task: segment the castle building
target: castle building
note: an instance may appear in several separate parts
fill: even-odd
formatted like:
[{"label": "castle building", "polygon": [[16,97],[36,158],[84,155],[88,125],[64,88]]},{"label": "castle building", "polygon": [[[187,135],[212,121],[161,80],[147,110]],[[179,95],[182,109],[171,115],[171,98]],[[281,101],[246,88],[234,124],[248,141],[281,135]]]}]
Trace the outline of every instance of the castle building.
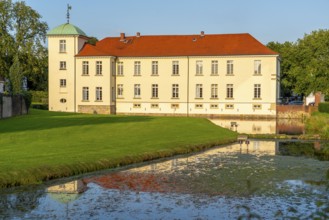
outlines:
[{"label": "castle building", "polygon": [[279,95],[280,60],[279,55],[262,44],[249,34],[208,34],[202,33],[194,35],[163,35],[145,36],[139,33],[134,36],[126,36],[123,32],[117,37],[109,37],[99,41],[94,45],[86,43],[89,38],[82,30],[72,24],[66,23],[55,28],[48,32],[49,66],[49,110],[71,112],[109,114],[159,115],[205,116],[210,117],[276,117],[276,105]]}]

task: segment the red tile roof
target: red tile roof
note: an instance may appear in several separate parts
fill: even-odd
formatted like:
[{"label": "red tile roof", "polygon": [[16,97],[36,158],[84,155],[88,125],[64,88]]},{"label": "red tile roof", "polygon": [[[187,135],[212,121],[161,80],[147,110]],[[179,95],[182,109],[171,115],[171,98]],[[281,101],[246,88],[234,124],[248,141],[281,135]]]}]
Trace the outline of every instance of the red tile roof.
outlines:
[{"label": "red tile roof", "polygon": [[98,42],[95,46],[87,44],[83,47],[77,56],[109,56],[132,57],[185,56],[213,56],[236,55],[278,55],[278,54],[265,46],[249,34],[209,34],[204,36],[198,35],[176,35],[140,36],[126,36],[122,42],[121,37],[108,37]]}]

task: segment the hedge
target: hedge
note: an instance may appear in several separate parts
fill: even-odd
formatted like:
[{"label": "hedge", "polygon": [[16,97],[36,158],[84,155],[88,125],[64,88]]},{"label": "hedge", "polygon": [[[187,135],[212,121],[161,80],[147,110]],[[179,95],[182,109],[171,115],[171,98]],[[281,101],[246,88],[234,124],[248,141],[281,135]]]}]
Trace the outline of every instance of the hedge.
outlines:
[{"label": "hedge", "polygon": [[32,95],[32,101],[33,103],[37,103],[48,104],[48,92],[44,91],[30,91]]},{"label": "hedge", "polygon": [[325,102],[323,103],[319,103],[319,107],[318,108],[319,112],[325,113],[329,113],[329,102]]}]

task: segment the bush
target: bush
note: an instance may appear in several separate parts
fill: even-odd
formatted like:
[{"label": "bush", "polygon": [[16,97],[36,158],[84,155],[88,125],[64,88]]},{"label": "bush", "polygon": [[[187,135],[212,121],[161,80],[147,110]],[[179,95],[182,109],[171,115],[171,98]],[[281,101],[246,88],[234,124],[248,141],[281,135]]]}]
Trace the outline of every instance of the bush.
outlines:
[{"label": "bush", "polygon": [[30,108],[32,101],[32,96],[31,92],[26,91],[22,93],[22,95],[25,101],[26,107],[28,109]]},{"label": "bush", "polygon": [[319,112],[325,113],[329,113],[329,102],[324,102],[326,103],[319,103],[319,107],[318,108]]},{"label": "bush", "polygon": [[30,91],[32,95],[32,102],[35,103],[48,104],[48,92],[44,91]]}]

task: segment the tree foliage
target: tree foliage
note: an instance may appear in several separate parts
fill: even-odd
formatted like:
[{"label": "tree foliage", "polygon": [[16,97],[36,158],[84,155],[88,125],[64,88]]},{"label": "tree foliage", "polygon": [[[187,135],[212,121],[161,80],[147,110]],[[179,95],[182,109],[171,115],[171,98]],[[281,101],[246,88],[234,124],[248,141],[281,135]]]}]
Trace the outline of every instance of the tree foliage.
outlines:
[{"label": "tree foliage", "polygon": [[282,60],[281,65],[281,80],[282,90],[286,93],[282,95],[288,95],[290,90],[297,94],[302,94],[307,95],[311,93],[320,91],[324,94],[329,94],[329,30],[318,30],[306,35],[301,39],[298,39],[296,43],[286,42],[282,44],[275,42],[268,43],[267,46],[280,54]]},{"label": "tree foliage", "polygon": [[[11,0],[2,0],[0,3],[0,75],[10,80],[11,86],[15,85],[25,77],[28,79],[30,89],[46,89],[47,81],[47,50],[44,46],[48,25],[44,22],[40,21],[41,17],[37,12],[23,2],[19,1],[15,2]],[[11,92],[18,92],[16,90]],[[19,77],[20,79],[14,77]]]}]

